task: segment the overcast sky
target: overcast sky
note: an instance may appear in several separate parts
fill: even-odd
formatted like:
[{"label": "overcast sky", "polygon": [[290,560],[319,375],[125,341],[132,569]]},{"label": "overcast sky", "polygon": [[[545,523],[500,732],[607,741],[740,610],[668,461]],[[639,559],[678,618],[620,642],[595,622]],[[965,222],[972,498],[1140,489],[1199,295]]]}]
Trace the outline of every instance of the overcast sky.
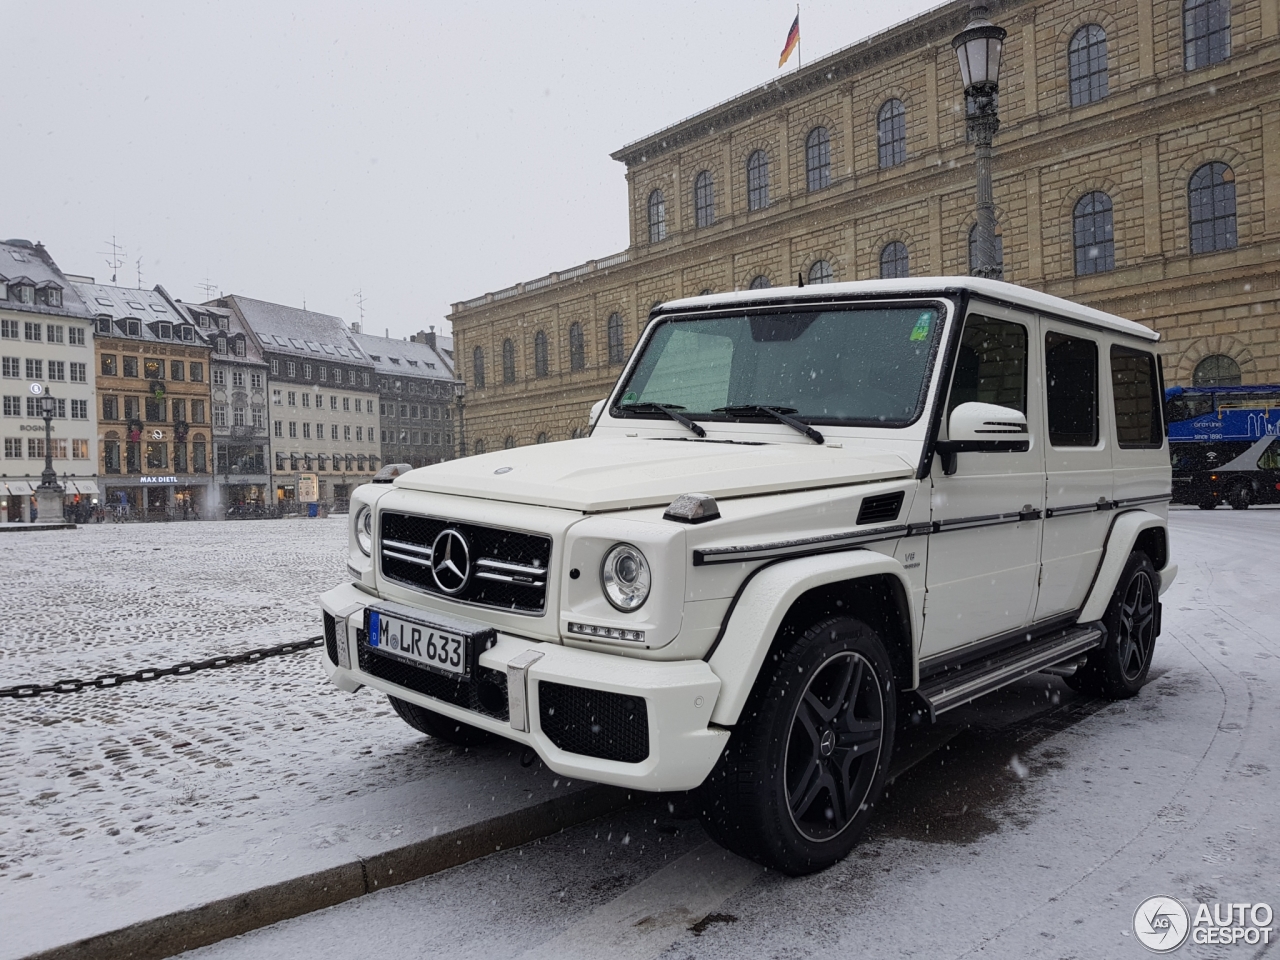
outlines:
[{"label": "overcast sky", "polygon": [[[160,283],[181,299],[203,300],[206,278],[215,288],[358,319],[357,291],[364,291],[366,330],[398,336],[446,323],[451,303],[622,250],[627,246],[625,168],[608,154],[629,142],[780,75],[775,65],[796,7],[781,0],[645,0],[637,3],[307,2],[12,2],[0,0],[4,26],[5,203],[0,236],[44,241],[63,270],[110,280],[107,249],[113,235],[126,252],[118,283],[136,286],[138,257],[144,286]],[[802,8],[802,54],[806,63],[937,5],[937,0],[812,0]]]}]

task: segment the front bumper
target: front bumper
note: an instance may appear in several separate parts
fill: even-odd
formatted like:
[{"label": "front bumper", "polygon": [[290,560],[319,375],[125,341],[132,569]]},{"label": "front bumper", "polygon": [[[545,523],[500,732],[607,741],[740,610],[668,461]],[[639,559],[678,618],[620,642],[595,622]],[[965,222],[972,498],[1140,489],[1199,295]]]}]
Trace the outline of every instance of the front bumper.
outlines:
[{"label": "front bumper", "polygon": [[[562,775],[648,791],[684,790],[699,786],[710,772],[728,740],[729,730],[709,725],[721,683],[705,661],[649,661],[530,640],[499,632],[496,644],[478,657],[480,666],[507,676],[509,717],[507,721],[399,686],[361,669],[356,630],[363,631],[366,606],[398,606],[381,602],[351,584],[342,584],[320,596],[322,610],[336,621],[336,664],[327,651],[323,659],[329,680],[348,693],[364,685],[531,747],[551,770]],[[539,690],[543,682],[643,699],[648,729],[648,755],[638,762],[621,762],[561,749],[543,727],[544,713]]]}]

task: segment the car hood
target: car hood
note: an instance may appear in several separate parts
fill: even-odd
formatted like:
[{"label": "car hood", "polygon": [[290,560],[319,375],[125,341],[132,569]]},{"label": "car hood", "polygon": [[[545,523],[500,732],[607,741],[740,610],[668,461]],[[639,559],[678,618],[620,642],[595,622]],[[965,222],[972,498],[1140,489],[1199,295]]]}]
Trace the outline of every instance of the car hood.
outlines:
[{"label": "car hood", "polygon": [[786,443],[752,445],[637,438],[616,439],[590,438],[509,449],[418,468],[395,479],[397,488],[553,507],[591,513],[667,504],[681,494],[697,492],[719,497],[744,496],[905,478],[913,475],[914,467],[895,454]]}]

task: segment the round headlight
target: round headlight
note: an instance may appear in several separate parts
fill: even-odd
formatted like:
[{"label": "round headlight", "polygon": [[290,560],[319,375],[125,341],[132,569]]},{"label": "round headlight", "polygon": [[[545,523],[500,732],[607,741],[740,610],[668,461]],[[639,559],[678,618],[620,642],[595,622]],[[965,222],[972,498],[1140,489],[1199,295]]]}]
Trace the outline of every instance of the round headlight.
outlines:
[{"label": "round headlight", "polygon": [[367,556],[371,556],[372,542],[373,538],[372,521],[373,514],[371,508],[366,505],[359,508],[354,518],[354,526],[356,542],[360,550]]},{"label": "round headlight", "polygon": [[651,585],[651,574],[649,566],[643,554],[631,544],[620,543],[612,547],[605,556],[601,571],[601,581],[604,592],[610,603],[620,611],[628,612],[639,608],[647,600]]}]

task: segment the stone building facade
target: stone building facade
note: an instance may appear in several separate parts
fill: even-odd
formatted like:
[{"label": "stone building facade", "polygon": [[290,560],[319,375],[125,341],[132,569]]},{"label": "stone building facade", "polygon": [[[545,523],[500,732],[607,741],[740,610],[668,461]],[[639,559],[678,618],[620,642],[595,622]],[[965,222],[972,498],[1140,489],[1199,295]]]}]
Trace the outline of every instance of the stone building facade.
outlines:
[{"label": "stone building facade", "polygon": [[374,336],[358,331],[359,323],[352,323],[353,337],[374,365],[379,395],[379,444],[383,463],[410,463],[414,468],[454,458],[454,379],[451,361],[447,354],[416,335],[407,341]]},{"label": "stone building facade", "polygon": [[95,317],[94,338],[101,483],[105,507],[133,519],[192,519],[209,515],[217,502],[210,488],[209,347],[195,325],[159,290],[141,290],[85,281],[74,283],[75,290]]},{"label": "stone building facade", "polygon": [[[869,279],[887,275],[961,275],[969,272],[975,197],[972,145],[966,139],[963,95],[951,39],[969,20],[969,3],[955,1],[622,148],[612,156],[627,166],[630,244],[624,252],[453,305],[452,319],[460,374],[468,381],[467,433],[474,451],[569,437],[583,430],[591,403],[607,394],[656,302],[702,293],[769,285]],[[1006,28],[994,183],[1005,279],[1137,320],[1161,331],[1166,382],[1280,382],[1280,4],[1269,0],[1007,0],[990,4],[990,19]]]},{"label": "stone building facade", "polygon": [[92,317],[71,283],[43,246],[20,239],[0,243],[0,393],[3,401],[0,428],[0,521],[31,520],[34,488],[40,484],[45,464],[46,434],[40,396],[32,392],[32,384],[56,400],[52,425],[52,464],[70,506],[97,498],[96,478],[98,457],[93,370]]},{"label": "stone building facade", "polygon": [[366,357],[341,318],[230,294],[207,305],[231,310],[245,330],[251,333],[268,368],[267,419],[270,425],[272,503],[278,510],[296,509],[304,480],[315,479],[319,501],[343,508],[355,486],[368,481],[379,467],[377,395],[373,362]]}]

